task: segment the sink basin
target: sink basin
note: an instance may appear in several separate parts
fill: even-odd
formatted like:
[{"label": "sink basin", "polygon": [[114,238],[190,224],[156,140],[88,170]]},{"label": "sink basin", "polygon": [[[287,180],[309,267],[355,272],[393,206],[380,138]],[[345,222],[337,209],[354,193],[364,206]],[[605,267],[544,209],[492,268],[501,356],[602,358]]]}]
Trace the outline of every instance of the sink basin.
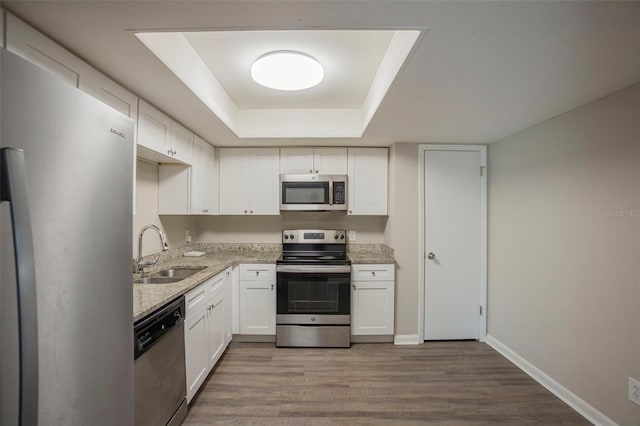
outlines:
[{"label": "sink basin", "polygon": [[175,277],[171,277],[163,276],[165,277],[155,276],[150,276],[152,277],[147,277],[134,280],[134,284],[165,284],[174,283],[182,280],[185,278]]},{"label": "sink basin", "polygon": [[192,267],[190,268],[173,268],[159,271],[149,276],[148,278],[178,278],[179,280],[187,278],[206,268],[204,267]]}]

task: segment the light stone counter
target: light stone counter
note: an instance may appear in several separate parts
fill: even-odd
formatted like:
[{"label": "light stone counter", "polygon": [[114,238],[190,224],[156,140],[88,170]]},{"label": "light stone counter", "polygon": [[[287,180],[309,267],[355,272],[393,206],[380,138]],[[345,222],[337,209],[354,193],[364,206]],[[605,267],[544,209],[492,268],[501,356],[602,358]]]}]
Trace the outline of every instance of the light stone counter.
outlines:
[{"label": "light stone counter", "polygon": [[[187,278],[176,283],[164,284],[133,284],[133,310],[134,322],[142,318],[171,301],[179,297],[230,266],[241,263],[274,263],[281,254],[280,245],[227,244],[223,245],[200,245],[191,245],[188,249],[205,251],[208,253],[201,257],[183,257],[183,251],[189,251],[184,248],[171,251],[167,254],[163,253],[156,265],[145,268],[145,277],[161,270],[176,267],[203,267],[207,268]],[[141,276],[137,273],[132,279],[136,279]]]},{"label": "light stone counter", "polygon": [[394,250],[385,244],[348,244],[347,249],[347,253],[353,264],[395,264]]},{"label": "light stone counter", "polygon": [[[182,295],[229,267],[242,263],[275,263],[281,253],[282,246],[278,244],[243,244],[224,243],[220,244],[196,244],[186,247],[171,250],[161,253],[156,265],[145,268],[145,276],[149,276],[158,271],[170,268],[181,267],[202,267],[206,268],[185,279],[175,283],[165,284],[133,284],[133,314],[135,322]],[[349,244],[347,249],[350,258],[354,264],[395,264],[393,249],[383,244]],[[184,257],[183,252],[192,250],[204,251],[208,254],[201,257]],[[139,274],[133,274],[133,279],[141,278]],[[155,254],[144,258],[149,259],[155,258]]]}]

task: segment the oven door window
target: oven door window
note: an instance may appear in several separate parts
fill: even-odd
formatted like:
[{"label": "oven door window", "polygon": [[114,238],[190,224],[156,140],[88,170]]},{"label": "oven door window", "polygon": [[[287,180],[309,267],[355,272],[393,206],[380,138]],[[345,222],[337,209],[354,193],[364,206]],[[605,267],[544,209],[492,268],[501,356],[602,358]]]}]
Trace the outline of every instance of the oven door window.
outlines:
[{"label": "oven door window", "polygon": [[282,204],[329,204],[329,182],[282,182]]},{"label": "oven door window", "polygon": [[277,282],[277,314],[314,314],[337,315],[350,315],[350,274],[312,273],[278,273]]}]

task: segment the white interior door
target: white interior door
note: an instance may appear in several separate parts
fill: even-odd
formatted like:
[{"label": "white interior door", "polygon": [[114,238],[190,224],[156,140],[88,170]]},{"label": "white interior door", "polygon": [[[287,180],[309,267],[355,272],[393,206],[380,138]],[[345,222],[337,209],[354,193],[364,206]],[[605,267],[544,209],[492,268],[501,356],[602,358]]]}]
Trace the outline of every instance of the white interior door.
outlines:
[{"label": "white interior door", "polygon": [[482,249],[481,224],[484,217],[482,213],[482,201],[483,179],[481,175],[482,158],[480,151],[447,150],[425,150],[425,157],[425,207],[425,251],[427,255],[425,261],[425,340],[476,339],[480,338],[482,266]]}]

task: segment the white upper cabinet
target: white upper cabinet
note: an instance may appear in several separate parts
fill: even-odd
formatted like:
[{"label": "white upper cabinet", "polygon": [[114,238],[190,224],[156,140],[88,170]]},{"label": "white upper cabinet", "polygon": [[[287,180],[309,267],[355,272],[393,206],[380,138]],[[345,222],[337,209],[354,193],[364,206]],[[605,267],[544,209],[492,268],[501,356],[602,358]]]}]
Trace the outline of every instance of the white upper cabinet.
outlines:
[{"label": "white upper cabinet", "polygon": [[280,153],[280,174],[323,174],[325,175],[347,174],[347,148],[281,148]]},{"label": "white upper cabinet", "polygon": [[217,213],[214,198],[216,181],[215,176],[215,161],[214,148],[203,140],[197,136],[194,136],[194,143],[193,158],[191,170],[191,203],[190,214],[195,215],[212,215]]},{"label": "white upper cabinet", "polygon": [[279,150],[275,148],[259,148],[255,149],[235,148],[220,149],[219,209],[221,215],[279,215]]},{"label": "white upper cabinet", "polygon": [[143,147],[158,153],[169,155],[170,143],[170,138],[171,120],[168,116],[152,106],[140,98],[139,107],[138,140],[137,139],[138,147]]},{"label": "white upper cabinet", "polygon": [[93,72],[82,74],[79,83],[79,88],[83,91],[98,99],[124,115],[134,120],[138,119],[138,97],[96,70],[93,70]]},{"label": "white upper cabinet", "polygon": [[155,162],[164,163],[180,163],[190,165],[193,159],[193,133],[159,110],[140,98],[139,104],[138,135],[138,156]]},{"label": "white upper cabinet", "polygon": [[89,65],[55,42],[17,18],[8,12],[6,15],[6,49],[56,75],[78,89],[81,74]]},{"label": "white upper cabinet", "polygon": [[388,153],[388,148],[348,148],[348,215],[387,215]]},{"label": "white upper cabinet", "polygon": [[170,153],[173,158],[185,164],[191,164],[193,157],[193,146],[194,134],[186,128],[173,120],[171,122]]}]

